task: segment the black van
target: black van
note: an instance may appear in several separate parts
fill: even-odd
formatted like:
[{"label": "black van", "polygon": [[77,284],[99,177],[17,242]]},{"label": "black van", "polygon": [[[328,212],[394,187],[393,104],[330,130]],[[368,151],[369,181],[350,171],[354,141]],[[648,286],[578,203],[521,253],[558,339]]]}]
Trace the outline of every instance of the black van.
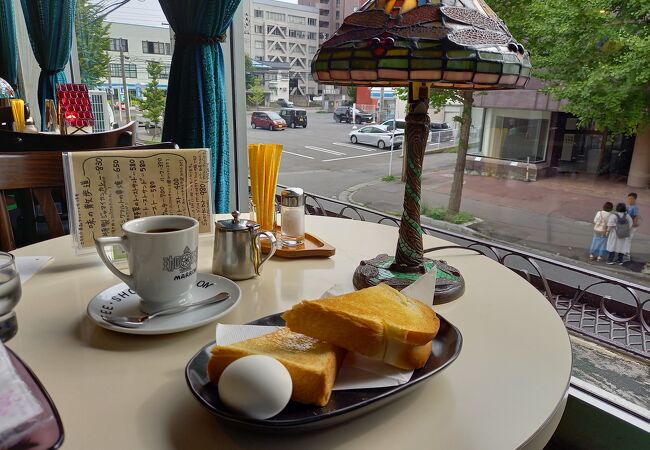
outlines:
[{"label": "black van", "polygon": [[279,114],[286,121],[287,127],[295,128],[297,126],[307,127],[307,114],[306,110],[302,109],[292,108],[282,108]]}]

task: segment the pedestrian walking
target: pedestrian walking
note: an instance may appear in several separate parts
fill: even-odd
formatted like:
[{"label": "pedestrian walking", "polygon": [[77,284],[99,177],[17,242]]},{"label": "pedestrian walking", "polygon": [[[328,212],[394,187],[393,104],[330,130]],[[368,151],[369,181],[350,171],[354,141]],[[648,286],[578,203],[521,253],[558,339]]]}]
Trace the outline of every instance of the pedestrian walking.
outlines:
[{"label": "pedestrian walking", "polygon": [[624,261],[631,261],[631,242],[634,237],[635,233],[641,222],[641,217],[639,214],[639,208],[636,203],[638,195],[634,191],[628,194],[626,202],[627,203],[628,211],[627,211],[633,222],[632,225],[630,239],[630,248],[624,257]]},{"label": "pedestrian walking", "polygon": [[597,212],[593,221],[594,225],[592,243],[591,243],[589,259],[592,261],[595,260],[602,261],[607,258],[608,254],[607,249],[607,229],[608,219],[613,210],[613,204],[610,202],[605,202],[601,210]]},{"label": "pedestrian walking", "polygon": [[607,245],[608,257],[607,264],[611,265],[615,264],[622,265],[624,256],[630,252],[630,239],[632,224],[632,219],[627,212],[626,203],[618,203],[615,208],[615,212],[610,215],[608,219],[608,234]]}]

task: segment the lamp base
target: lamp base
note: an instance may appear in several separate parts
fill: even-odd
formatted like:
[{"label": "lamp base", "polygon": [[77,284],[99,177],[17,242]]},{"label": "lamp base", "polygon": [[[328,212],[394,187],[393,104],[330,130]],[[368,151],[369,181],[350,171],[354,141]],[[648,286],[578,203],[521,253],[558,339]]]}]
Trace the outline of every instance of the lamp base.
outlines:
[{"label": "lamp base", "polygon": [[370,260],[362,261],[355,271],[353,278],[353,283],[356,289],[361,289],[374,286],[380,283],[385,283],[398,290],[402,290],[417,280],[423,274],[431,271],[435,268],[437,269],[434,304],[441,304],[455,300],[463,294],[465,285],[464,279],[458,270],[441,260],[432,260],[425,257],[419,270],[397,271],[393,266],[395,258],[386,254],[381,254]]}]

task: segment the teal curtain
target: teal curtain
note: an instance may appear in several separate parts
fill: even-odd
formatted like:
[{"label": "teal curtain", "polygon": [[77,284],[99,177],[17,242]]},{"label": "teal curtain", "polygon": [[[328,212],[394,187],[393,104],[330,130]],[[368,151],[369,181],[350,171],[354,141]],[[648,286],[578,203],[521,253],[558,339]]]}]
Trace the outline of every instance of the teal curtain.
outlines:
[{"label": "teal curtain", "polygon": [[38,98],[41,115],[41,129],[44,130],[46,125],[45,104],[45,99],[56,99],[56,84],[68,82],[63,71],[70,57],[73,35],[73,30],[76,8],[76,0],[21,0],[25,20],[32,48],[36,59],[41,69],[38,85]]},{"label": "teal curtain", "polygon": [[227,130],[228,121],[225,96],[223,54],[220,45],[231,22],[240,0],[187,0],[183,1],[171,0],[158,0],[176,36],[175,47],[169,75],[163,135],[163,141],[174,141],[182,148],[210,147],[211,169],[213,178],[215,207],[217,212],[227,212],[229,208],[229,181],[230,175],[229,152],[229,142]]},{"label": "teal curtain", "polygon": [[15,89],[17,89],[17,47],[15,23],[15,16],[13,0],[0,0],[0,77],[6,80]]}]

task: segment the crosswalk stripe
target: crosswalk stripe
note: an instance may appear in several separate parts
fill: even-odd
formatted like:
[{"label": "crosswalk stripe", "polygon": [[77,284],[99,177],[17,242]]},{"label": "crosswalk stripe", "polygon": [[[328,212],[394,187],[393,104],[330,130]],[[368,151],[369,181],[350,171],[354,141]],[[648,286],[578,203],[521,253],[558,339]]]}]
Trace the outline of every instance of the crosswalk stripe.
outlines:
[{"label": "crosswalk stripe", "polygon": [[[360,158],[377,156],[386,155],[390,155],[392,151],[385,151],[383,152],[377,152],[377,153],[361,155],[345,157],[337,158],[322,160],[322,162],[330,162],[343,160]],[[397,152],[401,150],[393,150],[393,152]]]},{"label": "crosswalk stripe", "polygon": [[345,153],[339,152],[331,150],[313,146],[304,146],[305,148],[330,154],[337,156],[344,156],[347,154]]},{"label": "crosswalk stripe", "polygon": [[334,141],[333,145],[342,146],[350,148],[352,148],[368,152],[374,152],[377,150],[372,148],[361,147],[357,145],[345,143],[335,142]]},{"label": "crosswalk stripe", "polygon": [[286,150],[284,150],[283,153],[286,153],[292,155],[309,159],[314,159],[313,157],[296,153],[291,152]]}]

